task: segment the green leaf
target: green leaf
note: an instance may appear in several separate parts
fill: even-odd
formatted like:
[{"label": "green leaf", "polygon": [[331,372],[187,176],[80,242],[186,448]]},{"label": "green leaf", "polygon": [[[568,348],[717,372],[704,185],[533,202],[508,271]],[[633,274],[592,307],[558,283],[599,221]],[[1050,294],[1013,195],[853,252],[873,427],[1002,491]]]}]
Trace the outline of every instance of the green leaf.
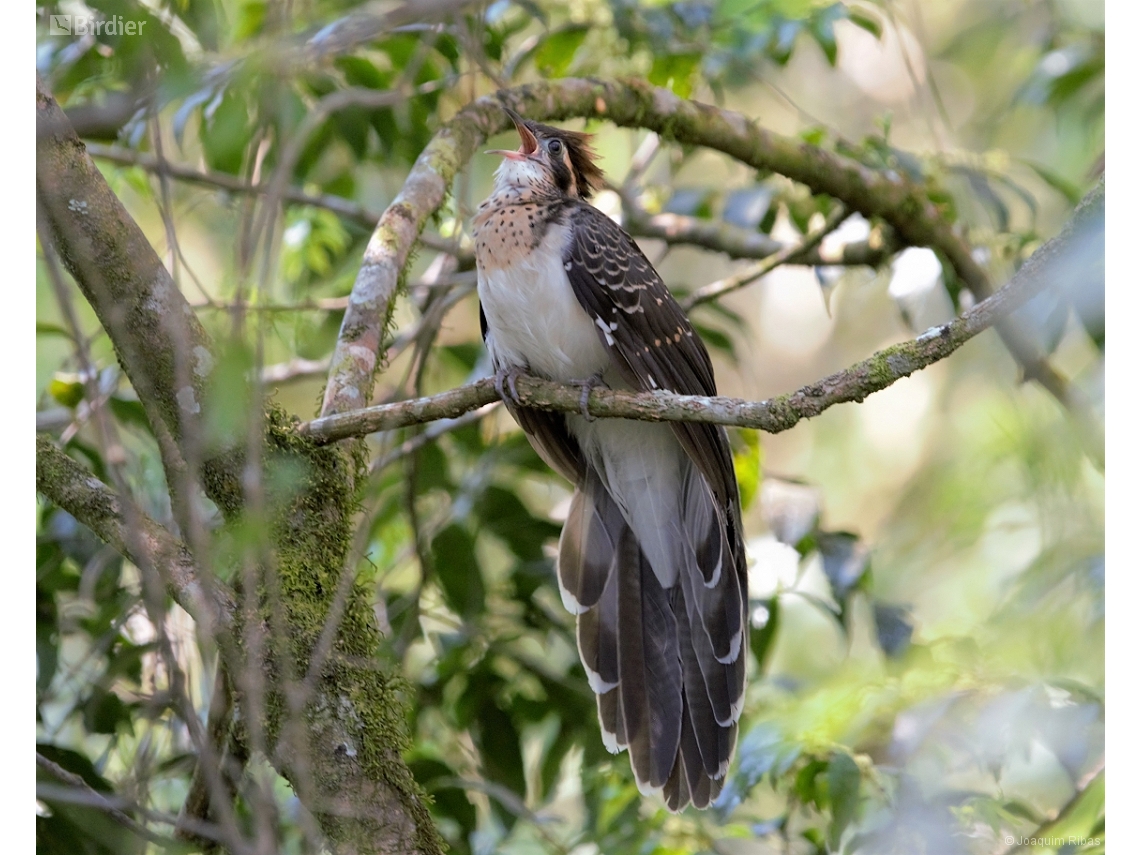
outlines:
[{"label": "green leaf", "polygon": [[385,90],[389,87],[392,77],[390,73],[381,72],[373,63],[362,57],[356,56],[345,56],[336,58],[335,64],[344,74],[345,80],[350,86],[381,90]]},{"label": "green leaf", "polygon": [[1021,162],[1029,167],[1050,187],[1062,195],[1073,206],[1077,205],[1083,196],[1079,188],[1056,172],[1034,162],[1022,159]]},{"label": "green leaf", "polygon": [[560,531],[559,527],[547,521],[535,518],[524,506],[515,493],[497,486],[490,486],[476,506],[483,527],[504,540],[514,554],[525,561],[540,561],[544,556],[542,547],[547,540],[557,537]]},{"label": "green leaf", "polygon": [[132,425],[150,433],[150,424],[142,404],[137,400],[128,399],[115,396],[109,399],[109,404],[112,412],[117,420],[124,425]]},{"label": "green leaf", "polygon": [[590,28],[585,24],[573,24],[552,32],[543,39],[533,54],[536,67],[545,77],[563,77],[571,64],[578,49],[586,38]]},{"label": "green leaf", "polygon": [[348,145],[357,159],[363,159],[368,153],[369,134],[371,117],[370,112],[364,108],[356,106],[351,106],[336,112],[332,117],[332,121],[339,135]]},{"label": "green leaf", "polygon": [[817,777],[827,769],[829,763],[820,759],[812,759],[797,773],[793,786],[793,790],[801,803],[806,805],[814,803],[818,808],[826,796],[819,789],[817,785]]},{"label": "green leaf", "polygon": [[882,34],[882,25],[880,21],[867,11],[855,8],[848,8],[847,13],[847,17],[852,23],[870,33],[877,38],[881,38]]},{"label": "green leaf", "polygon": [[649,81],[655,85],[669,88],[680,97],[687,98],[692,93],[694,75],[700,65],[701,54],[695,52],[662,54],[655,56],[648,77]]},{"label": "green leaf", "polygon": [[100,688],[96,688],[83,706],[84,725],[89,733],[116,734],[120,728],[133,733],[133,724],[131,716],[131,707],[125,703],[113,692]]},{"label": "green leaf", "polygon": [[200,136],[207,165],[213,169],[235,175],[240,173],[246,150],[252,137],[251,111],[244,97],[238,94],[231,88],[227,88],[221,97],[211,102],[203,112],[203,121],[200,126]]},{"label": "green leaf", "polygon": [[[489,698],[481,707],[478,715],[480,748],[484,773],[488,779],[504,785],[521,799],[526,795],[526,780],[519,734],[511,717]],[[518,815],[502,804],[501,800],[492,798],[491,802],[496,814],[508,829],[512,827]]]},{"label": "green leaf", "polygon": [[483,611],[485,595],[481,572],[474,550],[474,539],[465,529],[454,523],[443,529],[433,539],[431,549],[434,569],[442,587],[445,600],[454,611],[465,618],[470,618]]},{"label": "green leaf", "polygon": [[828,7],[812,17],[810,24],[810,32],[823,51],[830,65],[835,67],[838,55],[838,48],[834,31],[834,22],[847,16],[842,4],[837,3]]},{"label": "green leaf", "polygon": [[843,832],[854,818],[859,804],[859,791],[861,779],[860,769],[851,756],[845,752],[836,752],[828,766],[828,790],[831,807],[831,819],[828,836],[831,851],[837,851]]},{"label": "green leaf", "polygon": [[742,510],[747,511],[758,494],[761,478],[761,469],[763,454],[758,431],[743,430],[736,433],[741,449],[735,451],[733,461],[739,487]]},{"label": "green leaf", "polygon": [[60,404],[69,408],[74,408],[83,400],[85,392],[84,384],[77,380],[70,381],[62,379],[58,376],[49,381],[48,393]]}]

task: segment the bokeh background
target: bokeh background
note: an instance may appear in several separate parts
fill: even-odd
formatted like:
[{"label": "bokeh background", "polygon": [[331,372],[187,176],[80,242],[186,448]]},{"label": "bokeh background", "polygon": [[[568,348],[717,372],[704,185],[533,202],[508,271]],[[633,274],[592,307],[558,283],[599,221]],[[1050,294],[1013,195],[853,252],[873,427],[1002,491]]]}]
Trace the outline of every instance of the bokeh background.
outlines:
[{"label": "bokeh background", "polygon": [[[413,772],[435,799],[434,816],[457,853],[1009,852],[1036,834],[1042,851],[1104,852],[1104,450],[1042,386],[1026,381],[996,335],[988,331],[945,360],[857,404],[840,405],[775,437],[734,430],[749,546],[753,661],[737,759],[723,797],[711,811],[670,815],[657,798],[639,796],[625,758],[606,755],[552,575],[552,556],[570,489],[539,462],[501,407],[412,443],[417,431],[373,436],[358,539],[361,578],[372,585],[388,644],[376,657],[407,678]],[[38,69],[213,335],[230,348],[207,422],[218,435],[240,435],[247,372],[260,370],[274,401],[304,420],[315,413],[344,304],[368,237],[367,220],[317,204],[271,204],[218,183],[218,175],[253,185],[278,174],[284,147],[301,140],[285,182],[314,199],[338,197],[377,215],[394,197],[422,145],[457,108],[500,87],[560,76],[634,77],[739,111],[760,125],[926,181],[999,283],[1060,227],[1104,171],[1104,4],[1085,0],[945,0],[824,3],[807,0],[731,0],[460,3],[317,64],[273,67],[273,46],[359,11],[386,12],[395,4],[110,1],[45,5],[37,21]],[[157,629],[139,606],[139,575],[63,512],[41,501],[37,578],[38,742],[55,761],[157,810],[178,814],[194,762],[183,722],[159,697],[168,678],[152,651]],[[952,317],[973,301],[931,250],[909,247],[872,266],[783,267],[692,316],[713,352],[721,393],[757,400],[792,391]],[[761,175],[718,153],[681,147],[648,134],[580,120],[566,124],[591,131],[610,184],[596,203],[625,222],[666,214],[798,242],[831,205],[780,175]],[[445,390],[486,373],[471,271],[438,246],[465,246],[473,210],[489,190],[497,158],[478,156],[465,168],[409,272],[377,401]],[[171,516],[153,439],[93,315],[77,295],[75,309],[100,370],[101,401],[89,401],[41,253],[37,286],[37,421],[98,472],[104,453],[91,436],[90,409],[108,405],[122,428],[136,501],[161,520]],[[1019,314],[1056,368],[1103,419],[1104,235],[1073,257],[1070,289],[1041,295]],[[42,796],[36,806],[39,850],[125,853],[148,848],[94,811]],[[638,241],[679,295],[753,264],[712,250],[641,237]],[[214,661],[185,614],[172,606],[166,622],[204,720]],[[50,36],[49,13],[146,19],[146,36]],[[255,756],[249,773],[275,779],[279,851],[310,851],[288,786]],[[314,104],[344,86],[405,93],[390,106],[349,106],[313,121]],[[824,240],[824,250],[883,237],[882,225],[853,215]],[[155,157],[216,180],[159,179]]]}]

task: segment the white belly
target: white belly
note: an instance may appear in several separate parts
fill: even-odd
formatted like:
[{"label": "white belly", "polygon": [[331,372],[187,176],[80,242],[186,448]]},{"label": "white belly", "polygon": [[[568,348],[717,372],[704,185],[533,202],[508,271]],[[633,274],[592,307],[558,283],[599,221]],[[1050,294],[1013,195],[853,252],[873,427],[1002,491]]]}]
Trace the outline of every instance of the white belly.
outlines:
[{"label": "white belly", "polygon": [[568,235],[565,227],[552,226],[540,246],[511,265],[478,271],[478,294],[488,325],[487,346],[495,365],[527,367],[531,373],[557,380],[583,380],[603,370],[611,361],[599,338],[599,329],[577,301],[563,266],[562,250]]}]

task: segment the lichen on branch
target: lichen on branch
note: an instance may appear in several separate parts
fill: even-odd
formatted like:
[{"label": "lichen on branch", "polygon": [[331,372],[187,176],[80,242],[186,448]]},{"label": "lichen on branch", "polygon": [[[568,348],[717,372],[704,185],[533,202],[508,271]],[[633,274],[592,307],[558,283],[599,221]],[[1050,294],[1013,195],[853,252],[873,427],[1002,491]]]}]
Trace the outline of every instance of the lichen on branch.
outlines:
[{"label": "lichen on branch", "polygon": [[[994,293],[988,274],[972,256],[970,248],[929,198],[926,187],[898,173],[875,170],[859,162],[808,143],[765,130],[739,113],[684,99],[643,82],[568,78],[525,85],[480,98],[465,107],[437,132],[418,159],[400,193],[381,218],[373,234],[349,301],[330,369],[321,416],[330,416],[365,407],[371,395],[375,371],[380,359],[383,336],[410,252],[426,221],[441,205],[452,180],[489,136],[512,126],[501,104],[537,121],[557,121],[578,117],[606,119],[620,126],[653,130],[667,140],[719,150],[756,169],[777,172],[807,186],[813,193],[830,195],[851,210],[885,221],[902,244],[932,247],[948,260],[961,280],[980,300]],[[1068,391],[1066,383],[1011,325],[1003,323],[999,329],[1007,346],[1027,371],[1082,418],[1079,401]]]}]

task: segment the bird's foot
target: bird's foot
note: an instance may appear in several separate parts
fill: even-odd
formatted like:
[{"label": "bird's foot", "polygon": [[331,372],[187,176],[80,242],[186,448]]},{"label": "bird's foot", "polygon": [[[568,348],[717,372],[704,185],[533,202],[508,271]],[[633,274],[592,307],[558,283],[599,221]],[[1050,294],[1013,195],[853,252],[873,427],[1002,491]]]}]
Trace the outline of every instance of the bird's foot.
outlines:
[{"label": "bird's foot", "polygon": [[497,367],[494,374],[494,383],[496,391],[504,402],[517,406],[521,404],[517,383],[518,378],[525,373],[522,369],[516,366]]},{"label": "bird's foot", "polygon": [[581,386],[581,390],[579,402],[581,415],[589,422],[596,421],[596,417],[590,414],[588,407],[590,392],[596,388],[610,388],[602,381],[602,372],[599,372],[579,382]]}]

